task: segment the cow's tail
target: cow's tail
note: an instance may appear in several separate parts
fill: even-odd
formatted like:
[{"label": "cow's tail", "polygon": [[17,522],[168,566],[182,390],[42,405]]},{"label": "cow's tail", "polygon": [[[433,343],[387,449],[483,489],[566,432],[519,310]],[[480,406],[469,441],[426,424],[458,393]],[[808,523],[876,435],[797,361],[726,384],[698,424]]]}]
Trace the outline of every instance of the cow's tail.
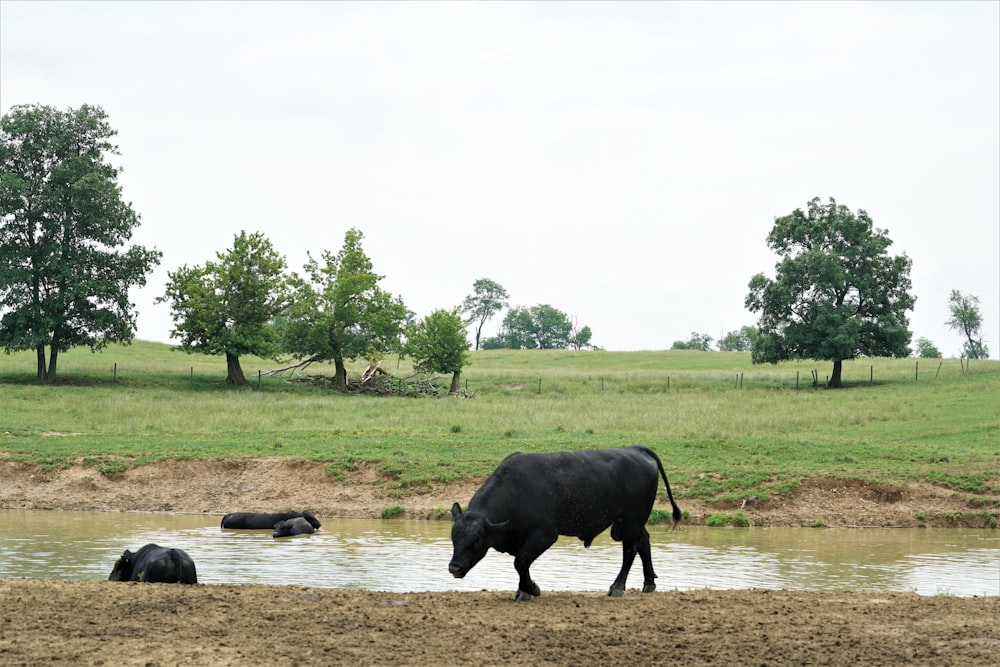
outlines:
[{"label": "cow's tail", "polygon": [[658,455],[650,449],[644,448],[653,458],[656,462],[660,474],[665,484],[667,492],[672,508],[673,529],[676,529],[676,527],[682,517],[682,513],[679,507],[674,500],[668,479],[661,461]]}]

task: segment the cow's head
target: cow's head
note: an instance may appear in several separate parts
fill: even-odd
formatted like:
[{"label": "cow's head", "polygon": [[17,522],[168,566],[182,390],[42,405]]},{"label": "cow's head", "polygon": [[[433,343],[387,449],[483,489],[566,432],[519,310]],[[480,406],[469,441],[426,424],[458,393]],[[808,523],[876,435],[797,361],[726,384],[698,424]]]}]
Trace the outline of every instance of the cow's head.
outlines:
[{"label": "cow's head", "polygon": [[307,520],[314,529],[318,529],[321,527],[321,523],[319,521],[312,512],[308,511],[302,511],[301,516]]},{"label": "cow's head", "polygon": [[452,516],[454,521],[451,534],[453,545],[453,556],[448,568],[450,573],[457,578],[462,578],[484,557],[488,550],[495,542],[501,530],[507,525],[508,521],[498,522],[493,522],[480,512],[462,512],[460,505],[456,502],[452,508]]},{"label": "cow's head", "polygon": [[111,573],[108,579],[110,581],[130,581],[133,570],[133,554],[130,550],[126,549],[115,564]]}]

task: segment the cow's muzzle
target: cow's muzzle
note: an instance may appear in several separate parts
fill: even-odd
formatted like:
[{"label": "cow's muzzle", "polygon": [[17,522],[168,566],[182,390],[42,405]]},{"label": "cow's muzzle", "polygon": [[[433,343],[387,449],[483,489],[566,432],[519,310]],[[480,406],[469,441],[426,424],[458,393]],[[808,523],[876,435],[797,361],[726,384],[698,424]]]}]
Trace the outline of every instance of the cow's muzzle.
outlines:
[{"label": "cow's muzzle", "polygon": [[463,578],[467,571],[464,567],[454,562],[451,562],[448,567],[449,572],[456,578]]}]

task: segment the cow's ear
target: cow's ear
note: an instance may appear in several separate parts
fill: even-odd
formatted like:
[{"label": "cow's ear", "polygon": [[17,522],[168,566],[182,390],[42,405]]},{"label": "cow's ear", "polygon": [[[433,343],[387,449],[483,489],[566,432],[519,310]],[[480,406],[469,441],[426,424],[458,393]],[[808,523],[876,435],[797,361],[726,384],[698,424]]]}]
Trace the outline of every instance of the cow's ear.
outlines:
[{"label": "cow's ear", "polygon": [[451,508],[451,512],[453,520],[457,520],[462,513],[461,506],[456,501]]}]

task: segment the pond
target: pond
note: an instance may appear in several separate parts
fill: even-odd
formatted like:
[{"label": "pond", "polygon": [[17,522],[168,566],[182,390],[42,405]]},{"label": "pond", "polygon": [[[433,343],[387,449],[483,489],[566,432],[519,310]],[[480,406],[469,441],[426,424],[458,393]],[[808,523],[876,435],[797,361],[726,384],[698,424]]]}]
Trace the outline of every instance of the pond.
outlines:
[{"label": "pond", "polygon": [[[364,589],[399,592],[474,590],[514,591],[517,581],[511,556],[492,551],[463,579],[454,579],[446,570],[452,551],[449,521],[322,519],[323,527],[313,535],[273,539],[268,531],[222,531],[219,516],[182,514],[0,510],[0,578],[104,580],[124,548],[135,550],[149,542],[185,549],[196,561],[200,584],[250,583]],[[910,591],[926,595],[1000,596],[1000,531],[964,529],[877,529],[723,528],[650,526],[653,560],[660,590],[749,589]],[[543,590],[606,591],[621,565],[621,547],[604,532],[588,550],[576,539],[562,538],[532,566],[532,576]],[[629,580],[629,588],[641,587],[641,568],[637,559]]]}]

